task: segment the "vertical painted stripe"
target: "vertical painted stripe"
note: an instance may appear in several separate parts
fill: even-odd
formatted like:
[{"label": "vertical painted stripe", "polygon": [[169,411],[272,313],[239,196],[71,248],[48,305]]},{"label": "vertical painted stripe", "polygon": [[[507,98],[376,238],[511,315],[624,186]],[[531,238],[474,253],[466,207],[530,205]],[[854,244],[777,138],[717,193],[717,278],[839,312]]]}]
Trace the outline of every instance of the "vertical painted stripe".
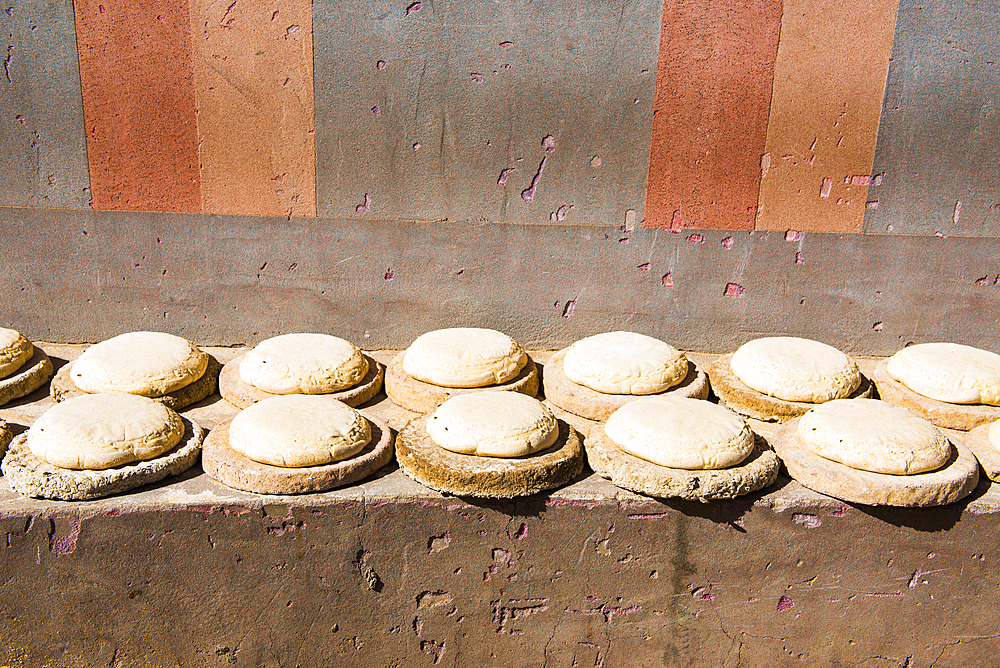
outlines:
[{"label": "vertical painted stripe", "polygon": [[57,0],[45,3],[28,0],[11,0],[6,3],[0,15],[0,29],[5,40],[6,51],[0,53],[4,65],[0,77],[0,184],[0,206],[83,208],[89,207],[89,179],[72,4],[71,0]]},{"label": "vertical painted stripe", "polygon": [[756,227],[760,229],[790,229],[832,232],[861,232],[863,222],[868,180],[870,176],[894,29],[897,0],[785,0],[765,150]]},{"label": "vertical painted stripe", "polygon": [[972,0],[961,3],[938,0],[901,0],[873,171],[883,176],[869,190],[864,230],[895,233],[1000,236],[1000,34],[1000,14],[996,0]]},{"label": "vertical painted stripe", "polygon": [[94,209],[200,212],[201,202],[197,152],[197,136],[189,17],[187,0],[75,0],[76,24],[88,155]]},{"label": "vertical painted stripe", "polygon": [[203,207],[208,213],[307,216],[316,216],[313,98],[312,0],[192,0],[191,17],[199,131]]},{"label": "vertical painted stripe", "polygon": [[651,150],[647,186],[646,225],[659,227],[680,226],[731,229],[753,229],[760,178],[760,158],[764,147],[781,16],[781,0],[751,0],[745,3],[722,3],[711,0],[664,0],[657,72]]}]

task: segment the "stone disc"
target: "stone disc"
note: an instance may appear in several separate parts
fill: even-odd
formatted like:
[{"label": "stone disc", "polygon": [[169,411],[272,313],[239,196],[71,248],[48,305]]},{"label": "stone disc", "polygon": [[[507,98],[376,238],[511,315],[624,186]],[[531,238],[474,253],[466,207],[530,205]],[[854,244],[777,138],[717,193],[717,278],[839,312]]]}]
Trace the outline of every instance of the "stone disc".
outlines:
[{"label": "stone disc", "polygon": [[[744,384],[732,371],[730,367],[731,353],[719,357],[711,365],[708,372],[712,388],[722,404],[744,416],[768,422],[784,422],[802,415],[819,404],[784,400],[757,391]],[[862,374],[860,385],[847,399],[870,398],[873,391],[873,383]]]},{"label": "stone disc", "polygon": [[10,443],[13,439],[13,433],[6,421],[0,419],[0,459],[4,456]]},{"label": "stone disc", "polygon": [[283,495],[326,491],[355,483],[368,477],[389,463],[393,456],[393,444],[392,433],[387,425],[379,420],[365,416],[371,428],[372,439],[361,452],[347,459],[325,465],[299,468],[284,468],[256,462],[233,450],[229,445],[229,422],[218,425],[210,432],[203,447],[202,467],[206,474],[228,487],[253,493]]},{"label": "stone disc", "polygon": [[543,368],[542,380],[545,397],[551,404],[573,414],[593,420],[605,421],[617,409],[628,403],[644,396],[654,396],[665,395],[699,399],[707,399],[710,389],[707,375],[692,361],[688,359],[688,372],[679,384],[660,393],[648,395],[619,395],[602,393],[572,381],[564,374],[563,361],[568,349],[563,349],[553,355]]},{"label": "stone disc", "polygon": [[505,383],[475,388],[453,388],[438,386],[418,380],[406,374],[402,367],[403,353],[399,353],[390,363],[385,373],[385,393],[398,405],[411,411],[419,413],[430,413],[452,396],[485,390],[498,391],[514,391],[533,397],[537,395],[539,387],[538,369],[530,357],[516,377]]},{"label": "stone disc", "polygon": [[446,450],[436,445],[426,432],[427,415],[409,421],[397,438],[396,457],[404,473],[421,484],[441,492],[461,496],[485,498],[510,498],[526,496],[564,485],[572,480],[583,470],[584,454],[580,439],[575,430],[564,421],[558,421],[559,435],[555,444],[547,449],[525,457],[515,458],[500,458],[458,454]]},{"label": "stone disc", "polygon": [[45,384],[53,375],[53,365],[47,355],[38,347],[34,346],[33,355],[18,371],[0,381],[0,406],[27,395]]},{"label": "stone disc", "polygon": [[140,486],[157,482],[168,476],[180,474],[190,468],[197,462],[203,439],[203,430],[198,424],[181,415],[185,430],[183,438],[173,449],[156,458],[104,470],[73,470],[56,467],[36,457],[27,446],[27,433],[20,434],[12,443],[0,466],[4,476],[15,491],[28,497],[67,500],[89,500],[121,493]]},{"label": "stone disc", "polygon": [[967,431],[1000,419],[1000,407],[980,404],[953,404],[929,398],[915,392],[889,375],[886,368],[888,360],[883,360],[876,366],[873,377],[882,400],[905,409],[929,421],[939,427]]},{"label": "stone disc", "polygon": [[965,446],[972,451],[978,460],[982,469],[990,480],[1000,481],[1000,451],[992,443],[989,437],[989,433],[992,423],[974,428],[965,435]]},{"label": "stone disc", "polygon": [[616,486],[649,496],[661,498],[678,498],[703,502],[730,499],[764,488],[776,480],[780,467],[778,457],[759,435],[754,434],[754,447],[749,456],[737,466],[723,469],[705,470],[685,470],[658,465],[625,452],[607,437],[602,424],[593,428],[584,443],[589,464],[596,473],[612,481]]},{"label": "stone disc", "polygon": [[[214,356],[209,355],[207,369],[201,377],[189,385],[162,396],[149,398],[175,410],[179,410],[203,399],[213,393],[216,389],[218,379],[222,366]],[[50,389],[51,395],[56,402],[60,402],[72,397],[87,394],[74,383],[71,376],[72,362],[61,368],[55,375],[52,381]]]},{"label": "stone disc", "polygon": [[[242,355],[224,364],[219,377],[219,394],[235,408],[244,409],[262,400],[283,395],[267,392],[245,382],[240,375],[239,366],[245,355]],[[339,400],[351,407],[356,407],[367,402],[377,395],[383,384],[385,367],[367,354],[362,353],[368,364],[368,371],[358,384],[345,390],[322,394]]]},{"label": "stone disc", "polygon": [[975,489],[979,478],[979,464],[972,452],[964,445],[951,441],[952,451],[947,463],[937,470],[913,475],[893,475],[856,470],[845,465],[825,459],[813,453],[800,444],[797,432],[799,420],[794,418],[777,429],[771,442],[791,477],[812,490],[847,502],[868,505],[883,505],[909,507],[927,507],[949,504],[962,499]]}]

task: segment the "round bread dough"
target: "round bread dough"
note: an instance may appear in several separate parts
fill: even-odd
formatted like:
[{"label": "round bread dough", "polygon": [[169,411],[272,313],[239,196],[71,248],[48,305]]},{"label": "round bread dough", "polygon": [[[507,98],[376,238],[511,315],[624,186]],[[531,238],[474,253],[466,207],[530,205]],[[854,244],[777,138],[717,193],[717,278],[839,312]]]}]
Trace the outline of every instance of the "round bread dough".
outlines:
[{"label": "round bread dough", "polygon": [[909,346],[898,352],[887,360],[886,369],[889,375],[918,394],[946,403],[1000,405],[1000,355],[988,351],[954,343],[928,343]]},{"label": "round bread dough", "polygon": [[455,396],[447,400],[430,415],[426,424],[426,431],[435,444],[449,451],[461,454],[509,458],[520,457],[549,448],[558,438],[558,424],[549,408],[534,398],[515,392],[502,392],[484,391]]},{"label": "round bread dough", "polygon": [[680,383],[688,373],[688,361],[684,354],[664,342],[654,338],[633,332],[615,331],[592,336],[576,342],[568,348],[563,363],[564,374],[573,382],[599,392],[610,394],[648,395],[662,392]]},{"label": "round bread dough", "polygon": [[269,398],[256,403],[238,414],[230,425],[229,446],[253,461],[278,467],[291,468],[319,466],[346,459],[360,452],[371,440],[371,426],[359,412],[336,399],[320,395],[297,394]]},{"label": "round bread dough", "polygon": [[368,371],[368,363],[359,349],[347,341],[330,335],[310,333],[296,333],[278,336],[263,341],[245,355],[239,366],[239,374],[243,381],[264,391],[276,394],[320,394],[341,391],[357,385]]},{"label": "round bread dough", "polygon": [[930,423],[901,408],[873,399],[843,399],[829,402],[812,409],[800,418],[797,433],[801,445],[816,455],[858,470],[895,475],[908,475],[936,470],[945,464],[951,452],[951,447],[946,437]]},{"label": "round bread dough", "polygon": [[25,337],[14,329],[0,328],[0,378],[5,378],[17,372],[33,355],[33,344]]},{"label": "round bread dough", "polygon": [[148,398],[124,393],[102,393],[74,397],[56,405],[38,418],[27,433],[27,445],[35,456],[60,468],[100,470],[123,466],[130,463],[152,459],[174,448],[184,435],[184,426],[180,417],[176,412]]},{"label": "round bread dough", "polygon": [[123,392],[149,397],[158,397],[190,385],[204,374],[208,364],[208,355],[183,338],[165,333],[141,331],[122,334],[89,347],[72,365],[71,378],[78,388],[88,393]]},{"label": "round bread dough", "polygon": [[836,348],[813,340],[791,337],[770,337],[753,340],[743,345],[733,353],[729,367],[739,380],[755,391],[784,400],[814,403],[821,403],[848,396],[858,388],[862,379],[860,371],[856,363]]},{"label": "round bread dough", "polygon": [[752,432],[740,416],[726,408],[703,400],[669,396],[642,397],[620,408],[611,415],[604,427],[605,434],[621,449],[639,458],[666,467],[691,470],[720,469],[736,466],[745,460],[753,451],[754,439]]},{"label": "round bread dough", "polygon": [[527,355],[517,343],[507,335],[491,329],[471,328],[453,328],[432,331],[419,336],[403,354],[403,369],[409,376],[425,382],[444,387],[472,388],[504,383],[514,378],[527,363]]}]

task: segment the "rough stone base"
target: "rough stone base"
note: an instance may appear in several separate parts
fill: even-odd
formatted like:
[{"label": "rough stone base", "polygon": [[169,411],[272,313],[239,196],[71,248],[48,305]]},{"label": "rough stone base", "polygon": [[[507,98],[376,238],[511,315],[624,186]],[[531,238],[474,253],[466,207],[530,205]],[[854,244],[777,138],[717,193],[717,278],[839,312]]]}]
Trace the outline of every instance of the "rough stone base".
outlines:
[{"label": "rough stone base", "polygon": [[25,396],[42,386],[53,376],[53,366],[48,356],[38,347],[34,346],[33,355],[17,372],[5,378],[0,380],[0,406]]},{"label": "rough stone base", "polygon": [[6,453],[8,447],[13,438],[13,433],[7,424],[4,420],[0,420],[0,458],[2,458]]},{"label": "rough stone base", "polygon": [[[226,363],[222,368],[219,378],[219,393],[228,402],[237,408],[244,409],[262,400],[280,395],[262,390],[244,381],[239,374],[239,365],[245,354]],[[358,384],[345,390],[323,394],[341,401],[352,407],[360,406],[375,397],[382,388],[385,367],[365,353],[365,358],[368,363],[368,371]]]},{"label": "rough stone base", "polygon": [[277,467],[254,461],[229,447],[229,422],[216,426],[207,437],[203,446],[202,467],[207,475],[229,487],[251,493],[284,495],[326,491],[361,481],[387,465],[393,459],[392,435],[389,427],[381,421],[366,416],[371,428],[372,441],[359,453],[349,459],[322,466],[294,468]]},{"label": "rough stone base", "polygon": [[1000,479],[1000,453],[990,440],[989,433],[992,424],[987,424],[975,428],[967,433],[964,442],[967,448],[973,452],[979,462],[982,469],[990,480],[996,481]]},{"label": "rough stone base", "polygon": [[408,375],[403,369],[402,363],[403,353],[399,353],[390,363],[385,373],[385,390],[390,399],[402,407],[418,413],[430,413],[452,396],[485,390],[496,391],[514,391],[534,397],[539,393],[539,376],[537,368],[530,356],[526,365],[516,377],[505,383],[476,388],[452,388],[438,386],[418,380]]},{"label": "rough stone base", "polygon": [[[209,355],[208,365],[204,374],[198,379],[189,385],[162,396],[150,398],[174,410],[180,410],[207,397],[216,391],[218,379],[222,366],[214,356]],[[55,375],[52,381],[50,389],[52,398],[59,403],[69,398],[82,395],[87,393],[76,386],[72,379],[71,372],[73,364],[69,363],[62,367]]]},{"label": "rough stone base", "polygon": [[578,433],[565,422],[559,419],[559,436],[557,442],[546,450],[521,458],[506,458],[484,457],[454,453],[437,446],[426,432],[427,415],[409,422],[400,433],[396,443],[397,459],[401,468],[408,476],[432,489],[458,496],[486,498],[509,498],[526,496],[565,485],[581,473],[584,461],[584,453]]},{"label": "rough stone base", "polygon": [[[818,404],[784,400],[758,392],[745,384],[732,372],[730,365],[731,353],[718,358],[710,365],[709,372],[712,388],[722,404],[743,416],[770,422],[784,422],[803,415]],[[862,375],[861,385],[847,398],[871,398],[874,388],[870,379]]]},{"label": "rough stone base", "polygon": [[179,474],[190,468],[197,462],[203,438],[203,431],[199,425],[182,416],[185,432],[181,441],[174,449],[154,459],[105,470],[74,470],[57,467],[36,457],[27,446],[27,433],[23,433],[14,440],[0,466],[4,475],[11,487],[24,496],[71,501],[95,499],[121,493],[140,486],[157,482],[169,476]]},{"label": "rough stone base", "polygon": [[[658,396],[656,395],[620,395],[603,393],[573,382],[564,374],[563,363],[567,349],[563,349],[553,355],[544,368],[542,380],[546,399],[554,405],[576,415],[593,420],[606,421],[615,410],[643,396]],[[689,361],[688,372],[683,380],[677,385],[659,394],[690,398],[707,399],[710,390],[708,377],[693,361]]]},{"label": "rough stone base", "polygon": [[910,475],[891,475],[857,470],[821,457],[804,448],[799,441],[797,431],[799,420],[795,419],[786,423],[776,431],[771,442],[791,477],[810,489],[851,503],[911,507],[926,507],[950,504],[963,499],[976,488],[979,478],[979,464],[972,452],[956,439],[951,439],[952,451],[950,458],[942,468],[929,472]]},{"label": "rough stone base", "polygon": [[876,365],[873,376],[882,400],[905,409],[943,428],[969,431],[981,425],[988,424],[1000,419],[1000,407],[978,404],[954,404],[940,401],[918,394],[890,376],[886,369],[887,361],[883,360]]},{"label": "rough stone base", "polygon": [[609,479],[617,486],[642,494],[659,498],[679,498],[684,500],[705,502],[731,499],[765,488],[776,480],[780,467],[778,457],[768,446],[762,437],[755,435],[755,446],[749,457],[738,466],[715,470],[688,470],[666,467],[641,459],[623,451],[608,438],[602,425],[593,428],[584,443],[590,467],[598,474]]}]

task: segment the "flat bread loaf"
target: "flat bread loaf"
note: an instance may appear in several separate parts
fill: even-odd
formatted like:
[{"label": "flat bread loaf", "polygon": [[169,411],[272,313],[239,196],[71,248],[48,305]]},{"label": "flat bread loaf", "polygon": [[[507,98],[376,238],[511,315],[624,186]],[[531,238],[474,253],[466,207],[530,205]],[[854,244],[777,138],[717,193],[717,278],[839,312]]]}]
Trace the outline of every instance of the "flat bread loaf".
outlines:
[{"label": "flat bread loaf", "polygon": [[0,379],[8,377],[22,368],[33,355],[33,344],[25,337],[14,329],[0,328]]},{"label": "flat bread loaf", "polygon": [[204,374],[208,365],[208,356],[184,338],[164,333],[143,331],[122,334],[89,347],[72,365],[71,376],[73,383],[81,390],[92,393],[109,392],[122,392],[149,397],[158,397],[190,385]]},{"label": "flat bread loaf", "polygon": [[184,427],[180,417],[176,412],[148,398],[124,393],[105,393],[78,396],[68,399],[45,412],[27,432],[27,446],[36,457],[60,468],[101,470],[152,459],[174,448],[184,435]]},{"label": "flat bread loaf", "polygon": [[862,379],[858,365],[842,352],[828,345],[812,340],[793,337],[768,337],[751,341],[743,345],[733,353],[730,364],[731,370],[738,379],[755,391],[784,400],[814,403],[821,403],[848,396],[857,389]]},{"label": "flat bread loaf", "polygon": [[1000,355],[988,351],[954,343],[928,343],[909,346],[898,352],[887,360],[886,370],[890,376],[918,394],[946,403],[1000,405]]},{"label": "flat bread loaf", "polygon": [[930,423],[905,410],[878,400],[866,399],[833,400],[812,409],[800,418],[797,433],[801,446],[821,457],[863,471],[896,475],[913,474],[936,470],[945,464],[951,452],[951,447],[946,437]]},{"label": "flat bread loaf", "polygon": [[504,383],[514,378],[527,363],[528,356],[517,343],[507,335],[491,329],[471,328],[453,328],[432,331],[419,336],[403,354],[403,369],[409,376],[434,385],[445,387],[471,388]]},{"label": "flat bread loaf", "polygon": [[430,415],[426,424],[427,433],[437,446],[461,454],[509,458],[520,457],[549,448],[558,438],[558,423],[547,406],[535,399],[519,393],[484,391],[455,396],[447,400]]},{"label": "flat bread loaf", "polygon": [[371,441],[370,425],[360,413],[338,400],[322,395],[293,394],[265,399],[245,409],[234,418],[229,429],[229,446],[253,461],[278,467],[291,468],[319,466],[346,459],[359,452]]},{"label": "flat bread loaf", "polygon": [[357,385],[368,371],[368,363],[359,349],[347,341],[330,335],[311,333],[296,333],[278,336],[263,341],[245,355],[239,366],[239,374],[243,381],[264,391],[276,394],[319,394],[341,391]]},{"label": "flat bread loaf", "polygon": [[563,363],[564,374],[573,382],[599,392],[610,394],[648,395],[662,392],[680,383],[688,373],[688,361],[684,354],[666,343],[655,338],[632,332],[617,331],[600,334],[577,341],[568,348]]},{"label": "flat bread loaf", "polygon": [[691,470],[722,469],[738,465],[750,455],[754,446],[753,434],[743,419],[729,409],[703,400],[668,396],[641,397],[615,411],[604,426],[606,436],[621,449],[644,460],[666,467]]}]

